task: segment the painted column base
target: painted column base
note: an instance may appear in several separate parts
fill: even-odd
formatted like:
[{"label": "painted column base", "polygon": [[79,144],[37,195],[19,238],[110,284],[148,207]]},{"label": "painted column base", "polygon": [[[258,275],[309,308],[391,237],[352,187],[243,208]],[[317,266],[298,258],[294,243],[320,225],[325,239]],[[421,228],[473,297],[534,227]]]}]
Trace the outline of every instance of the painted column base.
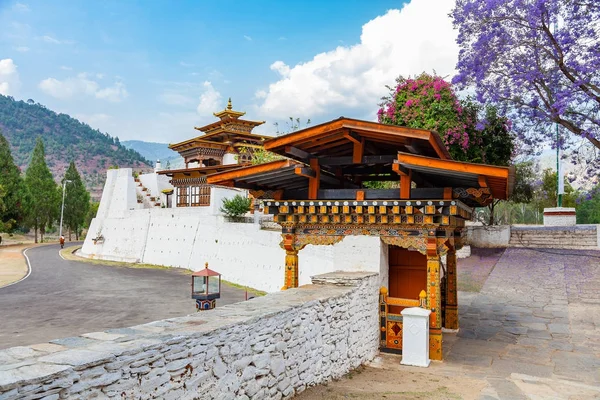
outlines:
[{"label": "painted column base", "polygon": [[544,208],[544,226],[572,226],[576,225],[576,212],[575,208],[559,207],[553,208]]},{"label": "painted column base", "polygon": [[401,313],[403,318],[402,347],[402,359],[401,364],[422,367],[428,367],[430,362],[429,355],[429,320],[430,310],[417,307],[403,309]]}]

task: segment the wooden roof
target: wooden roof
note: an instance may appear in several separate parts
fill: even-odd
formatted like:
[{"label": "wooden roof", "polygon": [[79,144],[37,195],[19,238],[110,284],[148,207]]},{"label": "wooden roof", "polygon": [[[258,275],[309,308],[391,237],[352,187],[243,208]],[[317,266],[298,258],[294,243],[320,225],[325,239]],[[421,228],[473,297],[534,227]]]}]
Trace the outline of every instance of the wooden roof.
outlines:
[{"label": "wooden roof", "polygon": [[[294,160],[287,159],[283,159],[267,163],[248,166],[232,171],[217,173],[206,178],[208,184],[225,185],[229,185],[240,188],[270,190],[291,190],[304,188],[308,186],[308,179],[315,176],[314,172],[308,165]],[[323,187],[339,187],[339,180],[332,175],[326,172],[322,172],[319,178]]]},{"label": "wooden roof", "polygon": [[186,173],[199,172],[201,176],[213,174],[218,172],[227,171],[235,169],[239,169],[249,164],[228,164],[226,165],[219,165],[203,167],[187,168],[171,170],[161,170],[156,173],[169,176],[173,176],[175,173]]},{"label": "wooden roof", "polygon": [[444,160],[404,153],[398,153],[398,160],[394,163],[406,169],[416,173],[426,181],[432,184],[436,187],[450,187],[489,188],[494,199],[506,200],[512,193],[514,182],[515,172],[514,167],[496,166],[455,161],[451,160]]},{"label": "wooden roof", "polygon": [[264,145],[265,149],[297,160],[305,162],[311,157],[352,156],[356,145],[360,144],[363,148],[363,155],[386,155],[395,154],[399,151],[423,155],[443,159],[450,159],[451,157],[438,134],[430,131],[340,117],[339,119],[314,126],[266,141]]}]

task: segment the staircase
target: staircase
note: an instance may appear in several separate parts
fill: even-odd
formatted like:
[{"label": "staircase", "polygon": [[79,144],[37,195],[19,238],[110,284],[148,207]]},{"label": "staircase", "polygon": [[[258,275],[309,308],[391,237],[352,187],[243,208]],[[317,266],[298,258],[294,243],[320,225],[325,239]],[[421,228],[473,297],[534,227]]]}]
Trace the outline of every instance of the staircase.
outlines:
[{"label": "staircase", "polygon": [[544,248],[565,249],[580,249],[599,250],[598,225],[578,225],[576,226],[511,226],[511,232],[509,246],[514,247]]},{"label": "staircase", "polygon": [[[141,182],[139,178],[135,178],[136,186],[136,196],[138,200],[138,204],[142,204],[142,208],[161,208],[160,197],[157,195],[156,197],[152,196],[150,190],[144,186]],[[141,197],[141,202],[139,201]]]}]

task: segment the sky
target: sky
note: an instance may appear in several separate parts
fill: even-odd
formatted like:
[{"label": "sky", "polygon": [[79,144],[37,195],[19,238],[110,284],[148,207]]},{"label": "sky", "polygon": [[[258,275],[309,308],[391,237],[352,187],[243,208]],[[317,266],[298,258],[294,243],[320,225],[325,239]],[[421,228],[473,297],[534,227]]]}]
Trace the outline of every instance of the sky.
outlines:
[{"label": "sky", "polygon": [[230,96],[235,110],[246,111],[246,119],[267,121],[254,132],[275,135],[275,121],[285,129],[285,120],[292,116],[316,124],[343,116],[375,121],[379,102],[399,75],[407,76],[427,72],[449,77],[454,74],[458,53],[455,34],[449,16],[454,0],[239,1],[53,0],[0,0],[0,93],[24,100],[31,99],[55,111],[68,114],[121,140],[139,140],[172,143],[188,139],[199,134],[192,128],[215,121],[212,113],[224,109]]}]

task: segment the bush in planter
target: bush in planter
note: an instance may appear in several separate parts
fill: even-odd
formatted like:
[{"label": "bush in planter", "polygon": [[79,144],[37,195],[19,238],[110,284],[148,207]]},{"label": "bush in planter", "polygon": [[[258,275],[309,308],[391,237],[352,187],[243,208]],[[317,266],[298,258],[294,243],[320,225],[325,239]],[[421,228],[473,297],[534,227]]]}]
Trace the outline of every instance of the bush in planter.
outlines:
[{"label": "bush in planter", "polygon": [[233,220],[238,219],[249,211],[250,211],[251,199],[239,194],[230,199],[223,199],[223,204],[220,209],[225,215]]}]

